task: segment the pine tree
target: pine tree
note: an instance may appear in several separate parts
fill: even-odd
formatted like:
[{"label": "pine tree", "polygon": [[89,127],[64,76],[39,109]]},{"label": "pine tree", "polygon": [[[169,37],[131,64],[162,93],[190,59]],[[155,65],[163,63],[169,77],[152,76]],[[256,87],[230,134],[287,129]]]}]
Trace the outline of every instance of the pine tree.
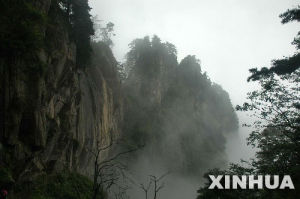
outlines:
[{"label": "pine tree", "polygon": [[[270,75],[270,74],[274,73],[278,75],[283,75],[291,73],[295,71],[300,68],[300,53],[296,52],[293,56],[282,59],[278,59],[273,61],[272,63],[272,67],[268,68],[264,67],[260,70],[256,68],[249,69],[252,74],[248,79],[248,81],[252,81],[251,80],[255,81]],[[287,10],[287,11],[279,16],[282,18],[282,23],[285,24],[294,21],[300,22],[300,5],[296,8]],[[292,44],[295,45],[298,51],[300,48],[300,33],[299,31]]]},{"label": "pine tree", "polygon": [[91,37],[94,33],[93,24],[91,19],[91,15],[89,14],[90,8],[87,0],[70,0],[71,8],[70,18],[72,27],[72,35],[74,38],[76,45],[77,49],[76,54],[76,58],[77,66],[81,68],[82,68],[86,67],[89,63],[90,58],[92,49],[90,43]]}]

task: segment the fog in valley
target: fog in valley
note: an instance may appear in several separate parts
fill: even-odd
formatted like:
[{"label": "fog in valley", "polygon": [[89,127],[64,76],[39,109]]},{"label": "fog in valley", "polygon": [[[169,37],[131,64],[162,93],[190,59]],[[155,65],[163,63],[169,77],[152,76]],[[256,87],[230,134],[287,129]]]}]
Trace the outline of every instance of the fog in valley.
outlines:
[{"label": "fog in valley", "polygon": [[[95,199],[142,199],[277,198],[295,199],[299,194],[300,174],[300,123],[300,34],[299,30],[300,6],[298,0],[100,0],[27,0],[14,1],[0,1],[3,11],[0,16],[0,178],[0,198]],[[280,178],[289,176],[293,179],[296,189],[289,185],[290,190],[282,190],[282,184],[273,190],[265,183],[265,187],[252,190],[250,179],[243,176],[250,176],[268,175]],[[209,189],[211,175],[239,175],[248,180],[242,190],[227,186],[227,178],[219,181],[226,184],[225,189]]]},{"label": "fog in valley", "polygon": [[[141,187],[141,183],[146,187],[150,181],[149,175],[161,176],[168,173],[159,183],[164,183],[164,187],[159,191],[158,198],[171,198],[175,199],[190,198],[196,198],[196,191],[203,183],[202,175],[209,169],[216,168],[226,168],[229,162],[237,163],[242,159],[247,160],[254,156],[255,150],[245,144],[251,129],[241,125],[253,121],[247,114],[238,112],[237,117],[231,108],[246,101],[246,93],[258,87],[256,83],[247,83],[248,69],[255,67],[270,66],[271,60],[292,54],[295,49],[290,43],[297,32],[296,24],[281,25],[278,15],[288,8],[296,6],[296,0],[257,0],[253,1],[221,0],[206,1],[190,0],[185,1],[133,0],[98,1],[94,0],[90,2],[93,15],[97,15],[103,25],[110,21],[114,23],[113,51],[118,60],[127,67],[128,77],[123,83],[124,93],[128,97],[125,114],[125,133],[133,143],[139,142],[146,145],[140,152],[129,160],[130,174],[132,181],[132,187],[129,192],[130,197],[134,199],[143,199],[145,193]],[[172,49],[165,42],[169,42],[175,45],[178,54],[172,52],[168,54]],[[156,68],[153,75],[149,75],[152,71],[147,70],[150,66]],[[190,58],[184,58],[189,54],[196,55],[196,59]],[[158,35],[161,38],[156,41],[154,35]],[[194,77],[184,75],[198,73]],[[152,198],[153,191],[149,190],[149,194]],[[135,38],[139,39],[129,45]],[[183,66],[190,69],[182,70]],[[144,38],[147,34],[151,38]]]}]

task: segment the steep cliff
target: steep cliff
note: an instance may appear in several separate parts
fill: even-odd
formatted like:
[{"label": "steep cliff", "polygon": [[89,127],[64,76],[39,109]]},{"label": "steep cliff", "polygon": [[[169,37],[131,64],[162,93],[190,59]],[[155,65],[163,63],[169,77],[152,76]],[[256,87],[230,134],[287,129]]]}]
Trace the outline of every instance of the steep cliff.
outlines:
[{"label": "steep cliff", "polygon": [[[161,171],[171,171],[176,175],[199,177],[206,169],[224,164],[226,160],[225,147],[226,142],[225,135],[237,129],[237,119],[228,95],[219,85],[212,83],[202,71],[198,60],[193,56],[188,56],[178,63],[175,46],[169,43],[161,43],[159,37],[138,39],[131,43],[131,50],[128,54],[126,65],[127,76],[122,85],[117,71],[118,65],[109,47],[100,42],[91,44],[92,52],[89,57],[90,47],[80,39],[81,32],[85,33],[86,26],[80,18],[74,17],[74,13],[86,5],[86,1],[79,1],[83,4],[70,12],[68,2],[51,0],[27,1],[18,0],[20,4],[8,7],[1,19],[0,56],[0,94],[0,188],[13,185],[13,191],[17,189],[17,185],[29,184],[46,190],[27,191],[32,194],[47,193],[50,198],[58,198],[52,190],[47,192],[48,183],[57,178],[52,176],[58,174],[60,179],[66,180],[67,185],[60,182],[54,186],[64,189],[71,182],[73,189],[77,181],[70,177],[84,181],[83,190],[92,190],[89,179],[83,179],[77,174],[68,176],[68,172],[74,172],[89,177],[93,176],[94,158],[91,152],[102,146],[106,146],[112,138],[120,137],[126,139],[126,147],[146,145],[141,152],[132,154],[124,160],[129,164],[129,168],[141,175],[147,175],[157,168]],[[70,198],[87,198],[87,196],[75,196],[71,188],[68,192]],[[10,19],[11,13],[17,13]],[[29,193],[26,198],[33,198]],[[90,19],[86,13],[85,17]]]},{"label": "steep cliff", "polygon": [[[41,174],[68,169],[88,176],[92,175],[94,161],[89,150],[95,149],[97,142],[105,144],[110,136],[115,136],[119,134],[119,122],[122,117],[122,104],[120,94],[120,83],[116,70],[116,62],[111,51],[106,45],[100,43],[94,44],[92,64],[84,69],[77,66],[76,61],[76,45],[70,37],[69,29],[62,11],[56,1],[48,0],[44,1],[35,1],[30,5],[30,9],[47,19],[37,27],[37,31],[43,45],[29,53],[17,54],[6,52],[6,56],[1,57],[1,78],[0,91],[1,95],[0,122],[0,138],[1,166],[9,167],[12,171],[14,181],[29,181]],[[18,48],[14,51],[20,52]]]},{"label": "steep cliff", "polygon": [[150,42],[149,37],[135,40],[131,46],[131,50],[128,54],[127,65],[128,77],[125,81],[124,86],[124,94],[126,97],[124,119],[124,134],[134,143],[145,144],[142,154],[132,157],[135,160],[131,167],[139,175],[145,175],[150,173],[165,172],[169,171],[174,175],[200,179],[204,171],[215,166],[225,166],[227,159],[225,151],[226,141],[226,135],[235,132],[238,127],[237,117],[232,106],[228,93],[218,85],[210,81],[206,74],[202,72],[199,62],[194,56],[187,56],[178,65],[176,55],[176,49],[171,43],[162,43],[156,35]]}]

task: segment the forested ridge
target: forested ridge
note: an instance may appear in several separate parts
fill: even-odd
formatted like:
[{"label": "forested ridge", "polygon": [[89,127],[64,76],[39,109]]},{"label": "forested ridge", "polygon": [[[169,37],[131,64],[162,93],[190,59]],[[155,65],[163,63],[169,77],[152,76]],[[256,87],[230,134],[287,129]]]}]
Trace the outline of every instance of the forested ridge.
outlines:
[{"label": "forested ridge", "polygon": [[186,57],[178,64],[175,46],[169,43],[164,43],[155,35],[151,40],[147,37],[135,40],[131,44],[131,50],[127,55],[127,61],[124,68],[129,71],[128,77],[124,82],[124,97],[125,101],[124,122],[124,136],[128,138],[132,143],[145,145],[146,154],[142,155],[154,160],[148,160],[154,164],[163,164],[166,170],[174,171],[197,178],[205,169],[209,168],[213,165],[218,165],[223,166],[226,162],[225,147],[226,141],[225,134],[235,133],[238,127],[237,118],[231,104],[228,93],[218,85],[211,82],[205,73],[201,71],[200,61],[194,56],[190,55]]}]

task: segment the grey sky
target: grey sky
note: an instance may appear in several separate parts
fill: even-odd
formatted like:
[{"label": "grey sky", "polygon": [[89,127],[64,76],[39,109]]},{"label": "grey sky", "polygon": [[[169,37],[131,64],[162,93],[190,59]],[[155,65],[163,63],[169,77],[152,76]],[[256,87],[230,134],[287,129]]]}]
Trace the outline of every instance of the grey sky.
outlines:
[{"label": "grey sky", "polygon": [[[291,55],[295,52],[295,48],[291,44],[299,29],[299,24],[293,23],[282,25],[280,21],[279,15],[288,9],[296,7],[300,2],[297,0],[91,0],[92,14],[97,16],[104,24],[110,21],[115,24],[115,31],[116,35],[113,40],[115,44],[113,50],[116,57],[121,62],[128,51],[128,45],[133,39],[156,34],[164,41],[168,41],[172,43],[177,47],[178,53],[178,61],[188,54],[196,55],[201,60],[202,70],[207,71],[210,78],[215,82],[220,84],[229,93],[234,106],[243,102],[246,97],[246,93],[255,87],[255,83],[247,83],[246,80],[249,75],[248,69],[254,67],[270,66],[271,60],[280,58]],[[242,150],[236,150],[234,147],[228,150],[232,153],[234,158],[242,157],[246,152]],[[245,146],[245,137],[247,137],[249,129],[240,128],[241,141]],[[244,123],[247,117],[239,113],[240,122]]]},{"label": "grey sky", "polygon": [[208,72],[209,77],[215,82],[221,84],[223,88],[229,92],[232,100],[233,104],[241,103],[245,99],[246,93],[251,88],[251,84],[247,83],[245,79],[249,76],[248,69],[251,67],[269,66],[272,59],[279,58],[290,55],[295,52],[295,48],[290,44],[298,30],[298,24],[295,23],[283,25],[280,22],[279,14],[290,8],[297,6],[298,0],[105,0],[90,0],[93,15],[98,15],[98,18],[105,23],[110,21],[115,24],[114,53],[118,60],[122,61],[126,52],[128,52],[128,45],[133,39],[156,34],[164,41],[168,41],[176,45],[178,52],[178,60],[189,54],[196,55],[201,61],[202,69]]},{"label": "grey sky", "polygon": [[[247,83],[246,80],[249,75],[248,68],[270,66],[271,60],[292,55],[296,50],[291,44],[299,29],[299,24],[294,23],[281,25],[279,15],[289,8],[293,8],[299,4],[299,0],[90,0],[93,15],[98,15],[98,19],[103,20],[103,24],[110,21],[114,23],[116,35],[113,39],[114,43],[113,51],[118,61],[122,61],[128,50],[128,45],[133,39],[155,34],[159,36],[162,40],[172,42],[178,49],[178,61],[188,54],[196,55],[201,60],[202,70],[207,72],[210,78],[229,92],[233,105],[243,103],[247,93],[255,87],[256,83]],[[252,129],[241,127],[238,136],[235,134],[228,139],[227,152],[230,161],[236,162],[241,158],[246,159],[254,155],[254,151],[246,145],[246,138]],[[168,188],[161,193],[169,196],[173,193],[173,198],[195,198],[197,189],[200,181],[191,183],[187,180],[170,178],[172,182],[168,182]],[[240,124],[249,121],[249,117],[244,114],[238,113]]]}]

